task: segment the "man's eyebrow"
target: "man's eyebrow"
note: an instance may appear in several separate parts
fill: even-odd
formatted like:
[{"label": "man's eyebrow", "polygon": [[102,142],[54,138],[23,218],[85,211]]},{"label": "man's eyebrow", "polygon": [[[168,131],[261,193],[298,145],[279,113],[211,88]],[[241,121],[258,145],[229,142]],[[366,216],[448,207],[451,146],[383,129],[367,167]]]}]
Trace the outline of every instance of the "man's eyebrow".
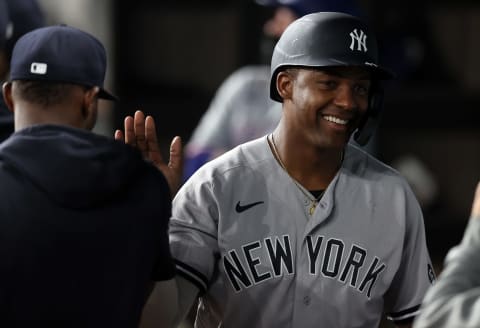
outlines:
[{"label": "man's eyebrow", "polygon": [[345,71],[337,69],[331,68],[318,68],[320,69],[315,69],[316,72],[320,74],[324,74],[343,78],[352,78],[360,80],[371,80],[371,73],[367,71],[363,72],[353,73],[351,71],[345,70]]}]

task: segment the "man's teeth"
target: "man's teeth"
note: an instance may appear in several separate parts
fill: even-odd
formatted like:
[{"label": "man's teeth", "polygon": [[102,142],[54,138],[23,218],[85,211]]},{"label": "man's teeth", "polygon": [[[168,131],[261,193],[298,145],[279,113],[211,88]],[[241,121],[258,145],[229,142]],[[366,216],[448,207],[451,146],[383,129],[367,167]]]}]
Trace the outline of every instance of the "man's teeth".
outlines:
[{"label": "man's teeth", "polygon": [[348,120],[343,120],[339,118],[332,116],[328,115],[330,116],[324,116],[324,118],[328,121],[343,125],[346,125],[348,122]]}]

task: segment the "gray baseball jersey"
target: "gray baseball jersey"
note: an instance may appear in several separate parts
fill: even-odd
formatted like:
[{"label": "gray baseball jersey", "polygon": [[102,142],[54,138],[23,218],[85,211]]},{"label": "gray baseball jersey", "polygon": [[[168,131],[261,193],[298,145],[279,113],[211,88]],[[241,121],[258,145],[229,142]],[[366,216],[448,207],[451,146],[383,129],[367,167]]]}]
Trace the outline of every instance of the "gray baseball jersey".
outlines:
[{"label": "gray baseball jersey", "polygon": [[170,231],[171,250],[177,264],[177,272],[200,288],[201,296],[197,312],[196,327],[370,327],[378,326],[384,310],[395,322],[413,318],[426,291],[435,278],[427,251],[422,214],[414,195],[404,179],[395,171],[354,146],[347,145],[343,164],[311,216],[309,212],[310,202],[276,161],[265,136],[235,148],[202,167],[185,184],[174,199]]},{"label": "gray baseball jersey", "polygon": [[417,318],[413,327],[417,328],[467,328],[480,327],[480,281],[480,217],[472,217],[467,226],[461,244],[451,249],[446,256],[442,273],[438,281],[433,288],[429,290],[423,302],[421,314]]}]

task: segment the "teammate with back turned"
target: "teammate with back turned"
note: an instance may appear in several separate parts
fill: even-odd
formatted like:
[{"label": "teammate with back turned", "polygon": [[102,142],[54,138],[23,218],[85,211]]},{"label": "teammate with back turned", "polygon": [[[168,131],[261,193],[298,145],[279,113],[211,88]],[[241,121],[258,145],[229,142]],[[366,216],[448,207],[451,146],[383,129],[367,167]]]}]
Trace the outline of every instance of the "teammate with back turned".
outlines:
[{"label": "teammate with back turned", "polygon": [[[203,166],[182,187],[174,200],[169,234],[172,254],[176,261],[177,275],[173,281],[158,284],[153,297],[164,297],[169,291],[179,299],[173,312],[179,321],[199,296],[195,327],[377,327],[384,312],[399,327],[410,327],[425,293],[435,278],[427,249],[421,209],[406,181],[395,171],[348,142],[351,134],[363,145],[375,129],[382,106],[381,80],[391,78],[391,73],[378,65],[376,39],[368,26],[355,17],[346,14],[322,12],[303,16],[288,27],[276,45],[271,62],[271,98],[282,103],[282,118],[273,133],[239,146]],[[132,118],[125,127],[132,141]],[[136,124],[143,124],[143,116],[140,112],[135,118]],[[136,135],[141,141],[146,135]]]},{"label": "teammate with back turned", "polygon": [[[170,255],[167,229],[171,211],[171,197],[178,185],[144,160],[138,151],[104,136],[100,136],[90,132],[95,124],[100,100],[117,100],[103,87],[107,66],[106,51],[102,43],[91,34],[69,26],[59,25],[36,29],[25,34],[16,42],[12,55],[9,81],[3,84],[5,103],[14,114],[15,132],[0,144],[0,285],[0,328],[19,328],[41,327],[58,328],[137,328],[142,308],[154,281],[173,278],[175,273],[174,263]],[[174,141],[170,164],[181,174],[180,164],[174,154],[180,154],[179,141]]]}]

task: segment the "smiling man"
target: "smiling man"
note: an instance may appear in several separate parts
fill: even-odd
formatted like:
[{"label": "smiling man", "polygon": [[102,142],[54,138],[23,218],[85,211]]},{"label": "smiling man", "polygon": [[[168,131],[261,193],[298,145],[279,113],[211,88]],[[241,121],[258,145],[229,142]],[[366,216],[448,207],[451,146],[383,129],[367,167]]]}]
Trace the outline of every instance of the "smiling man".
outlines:
[{"label": "smiling man", "polygon": [[[177,317],[181,318],[199,296],[195,327],[378,327],[383,312],[399,327],[410,327],[425,293],[435,278],[426,246],[423,219],[419,205],[407,183],[398,173],[348,142],[352,134],[361,145],[366,142],[376,126],[382,103],[381,80],[392,76],[389,72],[378,65],[375,37],[366,25],[355,17],[346,14],[323,12],[304,16],[290,25],[277,43],[272,59],[270,95],[272,99],[282,103],[282,117],[273,133],[239,146],[203,166],[183,186],[174,200],[170,228],[170,247],[177,266],[177,276],[172,288],[179,298]],[[158,284],[156,295],[161,295],[166,286]],[[144,117],[138,114],[135,121],[141,121]]]}]

